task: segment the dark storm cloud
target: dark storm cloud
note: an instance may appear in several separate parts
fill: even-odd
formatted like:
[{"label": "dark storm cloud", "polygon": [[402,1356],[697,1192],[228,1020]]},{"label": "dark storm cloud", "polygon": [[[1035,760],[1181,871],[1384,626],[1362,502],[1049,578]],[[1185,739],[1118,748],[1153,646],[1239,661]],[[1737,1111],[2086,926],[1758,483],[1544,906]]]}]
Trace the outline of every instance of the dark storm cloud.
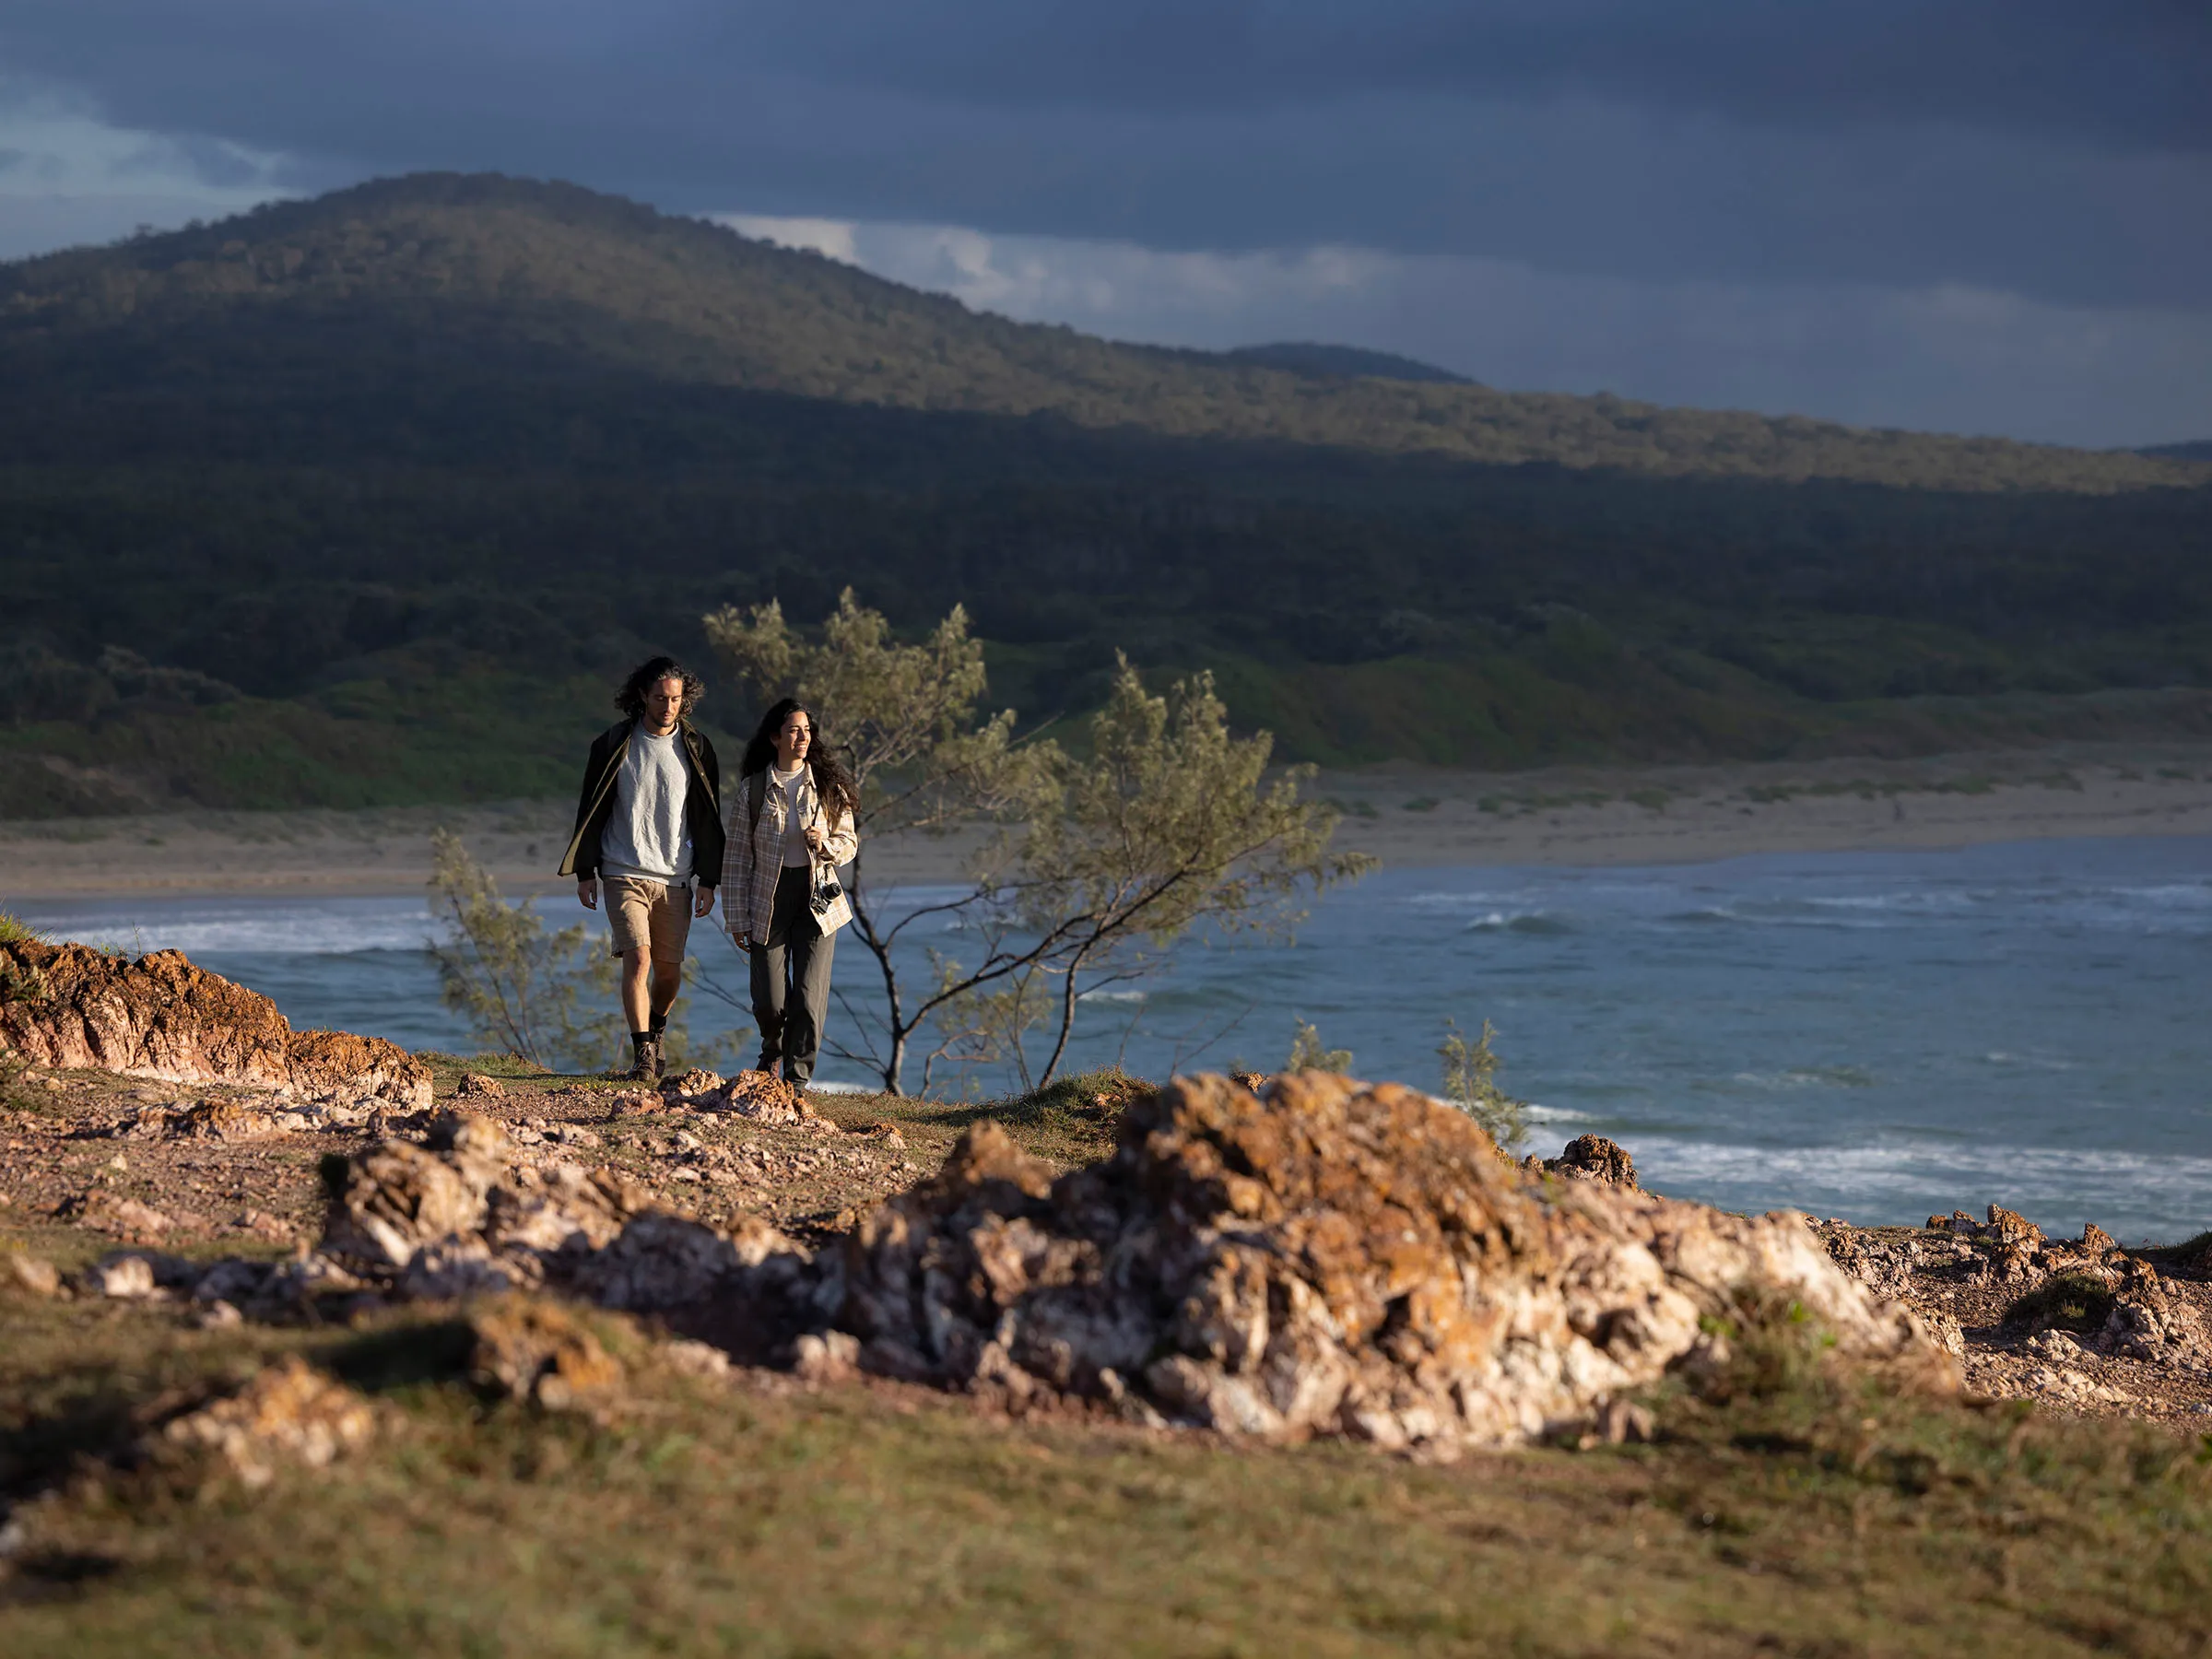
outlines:
[{"label": "dark storm cloud", "polygon": [[1653,0],[1394,0],[1388,4],[1254,4],[1250,0],[1135,0],[1120,6],[1039,6],[1029,0],[973,0],[950,12],[888,0],[839,6],[834,28],[820,29],[812,11],[767,25],[790,64],[912,92],[1014,105],[1076,100],[1113,108],[1201,111],[1335,97],[1352,91],[1522,97],[1561,92],[1787,125],[1908,120],[1968,124],[2133,146],[2205,148],[2212,139],[2212,11],[2193,0],[1862,0],[1857,4],[1747,0],[1653,5]]},{"label": "dark storm cloud", "polygon": [[2212,294],[2212,13],[2198,0],[2052,1],[1515,0],[1479,6],[1428,0],[1130,0],[1077,7],[1021,0],[739,7],[697,0],[389,0],[376,6],[301,0],[15,0],[0,21],[0,65],[90,93],[112,119],[168,135],[213,136],[288,155],[303,185],[418,167],[491,167],[621,189],[667,206],[935,221],[1169,247],[1360,246],[1511,258],[1549,268],[1649,279],[1977,285],[2075,304],[2205,307]]}]

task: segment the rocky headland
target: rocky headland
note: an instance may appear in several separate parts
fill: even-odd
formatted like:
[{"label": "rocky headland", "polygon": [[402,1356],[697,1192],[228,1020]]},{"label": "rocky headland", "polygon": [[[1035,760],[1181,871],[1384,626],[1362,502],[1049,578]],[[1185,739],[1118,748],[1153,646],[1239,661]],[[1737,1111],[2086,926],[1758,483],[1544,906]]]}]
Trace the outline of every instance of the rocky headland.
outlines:
[{"label": "rocky headland", "polygon": [[[390,1304],[541,1292],[656,1319],[742,1363],[896,1379],[977,1394],[1014,1411],[1074,1408],[1274,1439],[1328,1434],[1429,1451],[1641,1430],[1641,1391],[1724,1361],[1732,1328],[1759,1310],[1786,1305],[1817,1321],[1846,1356],[1913,1371],[1921,1387],[2030,1398],[2064,1412],[2187,1418],[2212,1404],[2212,1243],[2129,1253],[2100,1230],[2056,1241],[2001,1206],[1902,1230],[1726,1213],[1641,1191],[1629,1152],[1596,1135],[1515,1166],[1466,1118],[1417,1091],[1313,1073],[1116,1084],[1089,1106],[1088,1159],[1042,1156],[989,1120],[924,1135],[920,1162],[880,1101],[840,1101],[841,1123],[762,1075],[686,1074],[659,1090],[458,1073],[434,1111],[429,1067],[385,1042],[289,1030],[270,1004],[166,952],[130,962],[79,947],[11,944],[0,1027],[17,1061],[0,1178],[0,1220],[56,1225],[114,1240],[74,1282],[82,1294],[175,1300],[204,1319],[358,1318]],[[18,1255],[18,1278],[63,1284]]]},{"label": "rocky headland", "polygon": [[198,968],[178,951],[156,951],[134,959],[79,945],[0,937],[0,1049],[40,1067],[98,1071],[169,1082],[236,1084],[327,1101],[343,1097],[420,1108],[431,1099],[430,1075],[422,1063],[388,1041],[336,1031],[296,1032],[269,999]]}]

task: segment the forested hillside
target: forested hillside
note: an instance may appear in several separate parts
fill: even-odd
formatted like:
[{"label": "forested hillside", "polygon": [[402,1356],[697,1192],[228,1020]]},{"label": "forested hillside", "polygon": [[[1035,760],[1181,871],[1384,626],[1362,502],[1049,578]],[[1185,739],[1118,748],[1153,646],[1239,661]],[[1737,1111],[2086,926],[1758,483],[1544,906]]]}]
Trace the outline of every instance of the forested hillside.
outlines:
[{"label": "forested hillside", "polygon": [[442,177],[389,182],[199,229],[0,267],[0,814],[98,811],[177,799],[265,805],[499,796],[566,788],[580,736],[606,716],[606,678],[653,647],[699,653],[703,610],[774,596],[808,620],[846,584],[909,627],[964,602],[991,644],[994,698],[1039,719],[1088,707],[1117,646],[1156,672],[1215,667],[1238,716],[1304,758],[1525,764],[1571,756],[1715,757],[2212,727],[2212,468],[2145,457],[1892,433],[1347,373],[1362,357],[1301,357],[1292,368],[1124,347],[984,316],[830,263],[567,187]]},{"label": "forested hillside", "polygon": [[[2110,490],[2203,478],[2205,473],[2145,456],[1849,428],[1798,418],[1664,408],[1614,398],[1504,393],[1467,382],[1322,376],[1280,366],[1280,346],[1255,359],[1147,349],[983,314],[813,255],[750,241],[727,229],[571,187],[486,176],[425,175],[374,182],[199,229],[0,266],[0,337],[16,373],[116,382],[198,374],[217,353],[265,339],[272,348],[343,359],[396,349],[491,358],[514,350],[667,381],[919,410],[1061,417],[1085,427],[1333,445],[1504,465],[1544,462],[1671,475],[1848,478],[1920,488]],[[265,353],[251,366],[281,392],[284,363]]]}]

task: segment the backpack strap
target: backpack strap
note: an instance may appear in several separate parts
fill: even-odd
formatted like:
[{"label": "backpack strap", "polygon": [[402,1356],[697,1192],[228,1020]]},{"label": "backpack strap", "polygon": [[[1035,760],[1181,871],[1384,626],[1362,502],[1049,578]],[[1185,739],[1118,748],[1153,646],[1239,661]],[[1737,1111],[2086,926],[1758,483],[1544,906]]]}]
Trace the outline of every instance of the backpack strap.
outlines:
[{"label": "backpack strap", "polygon": [[747,781],[748,815],[748,828],[756,830],[763,808],[765,796],[766,772],[762,771],[750,775]]}]

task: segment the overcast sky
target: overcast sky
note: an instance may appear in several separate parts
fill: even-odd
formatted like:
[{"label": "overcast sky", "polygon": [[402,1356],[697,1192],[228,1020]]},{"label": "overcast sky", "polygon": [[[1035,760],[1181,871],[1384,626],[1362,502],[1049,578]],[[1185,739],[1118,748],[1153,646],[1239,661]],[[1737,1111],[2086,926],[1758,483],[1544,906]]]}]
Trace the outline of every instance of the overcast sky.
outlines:
[{"label": "overcast sky", "polygon": [[0,12],[0,254],[11,255],[233,210],[263,197],[429,167],[563,177],[813,247],[989,308],[1130,338],[1209,346],[1318,337],[1407,352],[1488,382],[2100,445],[2212,437],[2212,2],[2198,0],[850,0],[837,6],[686,0],[8,0]]}]

